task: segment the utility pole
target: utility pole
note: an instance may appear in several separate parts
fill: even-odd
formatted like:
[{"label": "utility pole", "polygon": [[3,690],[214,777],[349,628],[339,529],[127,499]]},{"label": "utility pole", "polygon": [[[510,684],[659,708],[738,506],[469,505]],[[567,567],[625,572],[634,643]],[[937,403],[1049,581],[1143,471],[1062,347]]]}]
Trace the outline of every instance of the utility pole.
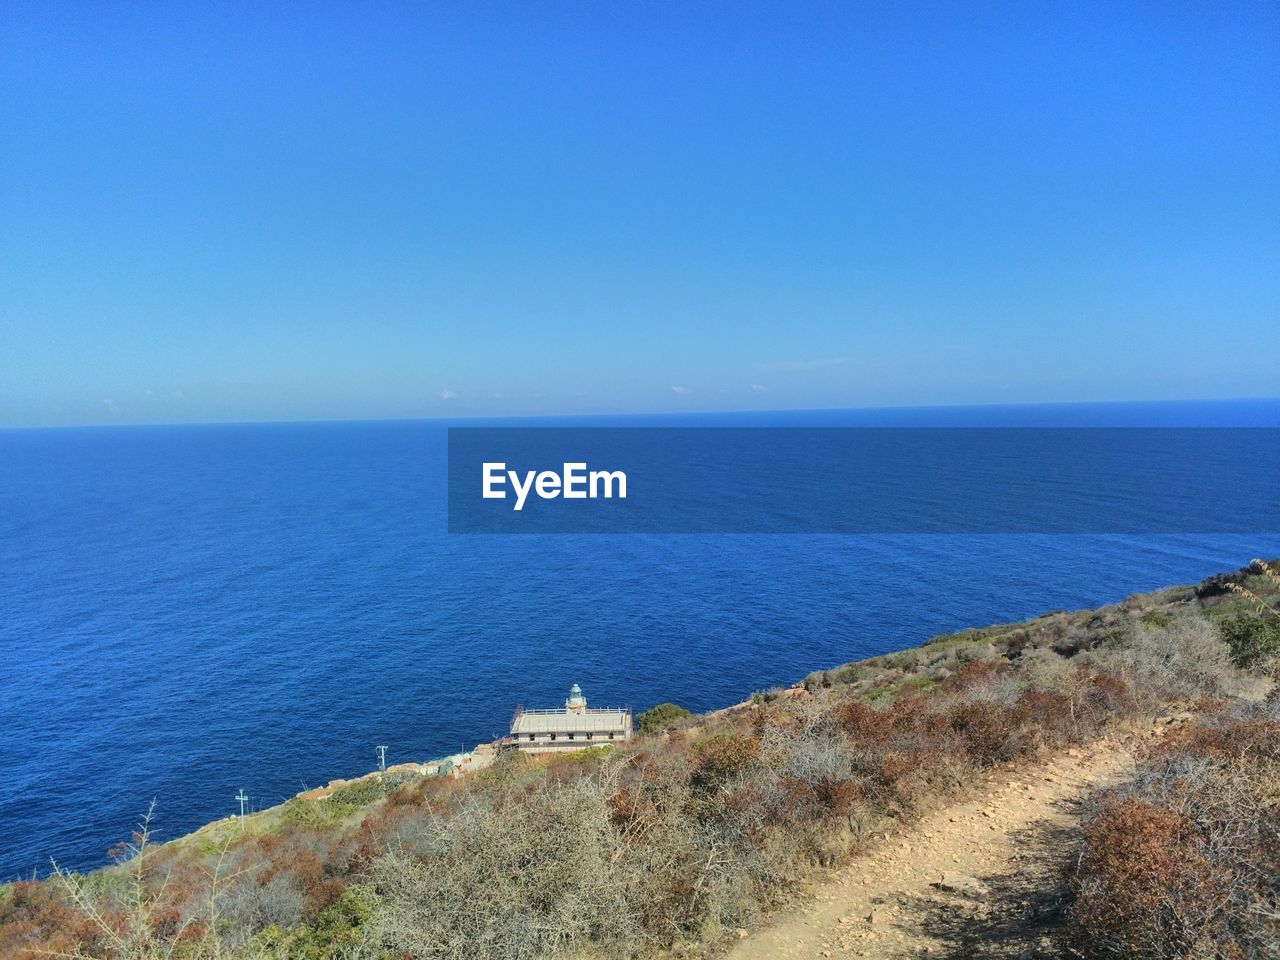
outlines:
[{"label": "utility pole", "polygon": [[246,805],[249,799],[242,787],[235,798],[239,802],[240,808],[240,813],[241,827],[243,830],[244,824],[244,820],[246,812]]},{"label": "utility pole", "polygon": [[386,764],[386,750],[388,749],[386,745],[378,745],[376,748],[379,758],[379,766],[380,774],[385,774]]}]

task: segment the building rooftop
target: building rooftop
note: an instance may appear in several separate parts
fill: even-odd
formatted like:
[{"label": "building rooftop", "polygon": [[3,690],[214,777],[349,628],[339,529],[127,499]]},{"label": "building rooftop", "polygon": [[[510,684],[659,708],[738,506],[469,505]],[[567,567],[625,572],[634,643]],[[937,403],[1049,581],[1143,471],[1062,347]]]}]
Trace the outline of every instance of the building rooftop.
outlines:
[{"label": "building rooftop", "polygon": [[621,708],[593,708],[575,712],[564,710],[521,710],[516,713],[511,726],[511,734],[624,731],[629,727],[629,712]]}]

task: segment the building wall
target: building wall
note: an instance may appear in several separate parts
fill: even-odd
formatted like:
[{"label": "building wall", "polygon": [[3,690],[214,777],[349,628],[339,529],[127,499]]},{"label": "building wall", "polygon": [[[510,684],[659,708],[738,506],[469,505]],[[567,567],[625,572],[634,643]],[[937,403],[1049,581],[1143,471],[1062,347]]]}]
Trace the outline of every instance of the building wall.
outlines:
[{"label": "building wall", "polygon": [[612,740],[607,733],[594,732],[589,740],[585,733],[574,733],[571,740],[568,733],[556,733],[553,741],[550,734],[534,734],[534,739],[530,740],[528,734],[511,736],[511,745],[526,752],[571,752],[591,747],[624,742],[630,739],[630,731],[614,731]]}]

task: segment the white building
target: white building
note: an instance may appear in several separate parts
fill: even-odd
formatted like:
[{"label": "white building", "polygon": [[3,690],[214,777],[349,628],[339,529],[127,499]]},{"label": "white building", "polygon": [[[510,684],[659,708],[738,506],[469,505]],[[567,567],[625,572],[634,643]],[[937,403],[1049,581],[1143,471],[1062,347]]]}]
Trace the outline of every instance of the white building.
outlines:
[{"label": "white building", "polygon": [[624,742],[630,739],[632,732],[632,717],[630,708],[588,708],[586,699],[576,682],[572,687],[562,710],[527,710],[519,706],[513,717],[510,730],[509,745],[529,752],[569,752],[590,747]]}]

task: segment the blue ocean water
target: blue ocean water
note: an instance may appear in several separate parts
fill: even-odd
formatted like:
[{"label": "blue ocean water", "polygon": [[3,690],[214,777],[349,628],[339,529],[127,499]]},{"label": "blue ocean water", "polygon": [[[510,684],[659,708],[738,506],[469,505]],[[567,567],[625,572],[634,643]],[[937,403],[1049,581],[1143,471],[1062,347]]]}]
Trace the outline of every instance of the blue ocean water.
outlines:
[{"label": "blue ocean water", "polygon": [[[389,763],[440,756],[502,734],[515,705],[552,706],[578,681],[593,703],[645,706],[668,699],[701,711],[741,700],[753,690],[797,680],[812,670],[920,642],[938,632],[1115,601],[1130,593],[1203,577],[1280,551],[1277,536],[959,535],[642,535],[470,536],[445,533],[445,423],[416,421],[0,431],[0,879],[48,870],[50,856],[76,868],[97,866],[155,797],[157,833],[171,837],[234,811],[239,788],[264,807],[307,787],[374,768],[376,744],[389,744]],[[984,426],[1280,426],[1280,400],[1229,403],[1100,405],[594,419],[592,424]]]}]

